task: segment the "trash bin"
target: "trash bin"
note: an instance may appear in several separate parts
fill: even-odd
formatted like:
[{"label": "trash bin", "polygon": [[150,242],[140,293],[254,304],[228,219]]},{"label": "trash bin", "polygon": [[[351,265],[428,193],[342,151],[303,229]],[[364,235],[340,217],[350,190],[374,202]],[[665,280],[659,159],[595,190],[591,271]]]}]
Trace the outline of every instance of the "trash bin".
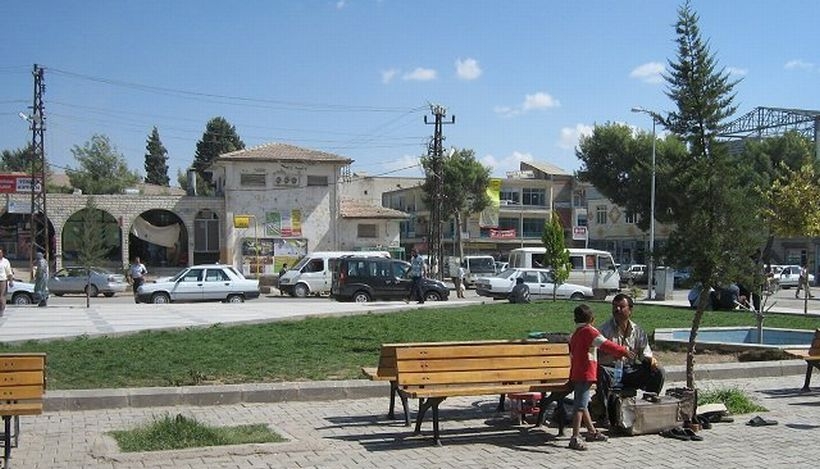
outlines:
[{"label": "trash bin", "polygon": [[655,295],[654,299],[659,301],[672,300],[673,298],[674,284],[674,269],[664,266],[659,266],[654,269],[654,273],[653,273],[655,284]]}]

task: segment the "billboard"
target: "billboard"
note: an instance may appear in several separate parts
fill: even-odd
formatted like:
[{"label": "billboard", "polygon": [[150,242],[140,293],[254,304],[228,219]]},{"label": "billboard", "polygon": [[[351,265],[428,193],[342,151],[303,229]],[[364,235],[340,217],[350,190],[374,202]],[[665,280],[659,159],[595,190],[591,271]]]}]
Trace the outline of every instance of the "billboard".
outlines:
[{"label": "billboard", "polygon": [[[32,179],[30,176],[15,174],[0,174],[0,193],[32,193]],[[42,190],[41,181],[38,177],[34,189],[35,192],[39,192]]]}]

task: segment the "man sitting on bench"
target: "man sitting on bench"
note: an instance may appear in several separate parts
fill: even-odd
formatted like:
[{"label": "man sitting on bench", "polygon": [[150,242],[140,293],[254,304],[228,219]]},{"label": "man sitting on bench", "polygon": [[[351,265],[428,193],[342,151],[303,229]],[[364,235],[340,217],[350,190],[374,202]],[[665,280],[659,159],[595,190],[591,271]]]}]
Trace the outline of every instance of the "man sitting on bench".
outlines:
[{"label": "man sitting on bench", "polygon": [[599,350],[598,365],[598,376],[596,398],[605,411],[605,415],[609,417],[611,424],[613,417],[610,404],[613,388],[632,390],[640,389],[644,391],[660,394],[665,380],[664,370],[659,365],[651,350],[647,335],[644,330],[630,319],[634,304],[632,298],[625,294],[617,294],[612,301],[612,318],[602,324],[599,330],[604,337],[627,348],[634,353],[635,358],[624,365],[620,383],[614,383],[616,357]]}]

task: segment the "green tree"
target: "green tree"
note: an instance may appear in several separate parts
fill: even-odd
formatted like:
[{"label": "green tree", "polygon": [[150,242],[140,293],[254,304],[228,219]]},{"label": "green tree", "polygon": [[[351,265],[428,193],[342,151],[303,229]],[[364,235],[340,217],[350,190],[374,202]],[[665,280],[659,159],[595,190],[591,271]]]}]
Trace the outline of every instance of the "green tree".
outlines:
[{"label": "green tree", "polygon": [[79,165],[79,169],[67,169],[66,173],[73,187],[81,190],[87,194],[112,194],[121,193],[124,189],[132,186],[139,182],[140,176],[128,169],[125,157],[112,145],[107,136],[96,134],[82,146],[74,146],[71,151]]},{"label": "green tree", "polygon": [[[461,234],[464,229],[463,225],[470,214],[481,212],[491,203],[487,193],[490,177],[490,170],[476,160],[474,151],[470,149],[461,149],[455,151],[448,157],[443,158],[442,167],[443,192],[441,198],[442,214],[452,214],[455,221],[457,242],[459,249],[459,257],[464,258],[463,245]],[[438,187],[433,166],[435,160],[430,156],[421,157],[421,163],[427,176],[422,186],[423,190],[423,201],[427,207],[432,207],[434,202],[434,196]]]},{"label": "green tree", "polygon": [[153,127],[152,131],[147,140],[145,160],[144,166],[146,173],[145,182],[163,186],[169,186],[168,165],[168,160],[167,151],[161,141],[157,127]]},{"label": "green tree", "polygon": [[[192,167],[197,173],[197,194],[208,195],[213,193],[210,173],[206,172],[213,161],[222,154],[244,149],[245,145],[237,133],[235,127],[222,117],[215,117],[206,124],[206,128],[201,139],[197,142],[195,156]],[[187,188],[187,183],[183,188]]]},{"label": "green tree", "polygon": [[566,281],[569,276],[571,267],[569,253],[566,247],[564,229],[557,214],[551,213],[550,219],[544,223],[542,235],[542,241],[545,247],[544,263],[552,269],[553,283],[553,301],[556,301],[558,286]]},{"label": "green tree", "polygon": [[[104,213],[99,210],[93,197],[88,197],[84,209],[79,213],[82,229],[79,234],[80,238],[78,245],[78,259],[79,265],[86,269],[86,273],[88,277],[87,281],[90,285],[91,267],[98,266],[105,260],[105,255],[112,245],[119,240],[109,240],[101,217]],[[87,287],[86,292],[86,297],[87,307],[90,306],[90,292]]]},{"label": "green tree", "polygon": [[[668,61],[670,72],[665,78],[669,86],[667,94],[678,108],[662,122],[686,143],[688,152],[669,162],[674,174],[666,188],[676,192],[680,202],[674,209],[676,226],[670,235],[667,254],[675,264],[691,266],[693,279],[703,285],[720,287],[732,282],[750,282],[755,271],[755,260],[751,257],[761,244],[761,231],[756,218],[760,205],[755,188],[742,185],[749,177],[750,165],[739,166],[729,154],[725,145],[718,142],[716,136],[724,120],[734,112],[733,89],[737,82],[731,82],[725,69],[717,70],[716,60],[698,27],[698,17],[688,2],[679,8],[676,26],[677,59]],[[688,387],[694,387],[694,360],[695,344],[703,313],[708,304],[708,295],[701,295],[693,318],[687,353],[686,379]]]},{"label": "green tree", "polygon": [[30,174],[31,170],[31,162],[34,156],[33,146],[30,144],[23,148],[12,150],[3,150],[0,156],[0,171],[5,172],[21,172]]}]

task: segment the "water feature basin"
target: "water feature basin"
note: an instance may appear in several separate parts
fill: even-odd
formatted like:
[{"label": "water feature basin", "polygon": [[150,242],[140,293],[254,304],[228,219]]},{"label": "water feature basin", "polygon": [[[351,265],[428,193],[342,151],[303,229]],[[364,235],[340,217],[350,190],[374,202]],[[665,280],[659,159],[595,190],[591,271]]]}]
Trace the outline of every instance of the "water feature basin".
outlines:
[{"label": "water feature basin", "polygon": [[[758,329],[754,327],[714,327],[712,328],[700,328],[696,340],[697,348],[707,348],[715,350],[738,351],[757,349],[776,348],[780,349],[787,348],[791,349],[810,348],[815,331],[811,330],[775,328],[762,328],[763,340],[758,341]],[[687,346],[689,339],[690,329],[682,328],[678,329],[655,329],[654,340],[656,344],[677,345]]]}]

